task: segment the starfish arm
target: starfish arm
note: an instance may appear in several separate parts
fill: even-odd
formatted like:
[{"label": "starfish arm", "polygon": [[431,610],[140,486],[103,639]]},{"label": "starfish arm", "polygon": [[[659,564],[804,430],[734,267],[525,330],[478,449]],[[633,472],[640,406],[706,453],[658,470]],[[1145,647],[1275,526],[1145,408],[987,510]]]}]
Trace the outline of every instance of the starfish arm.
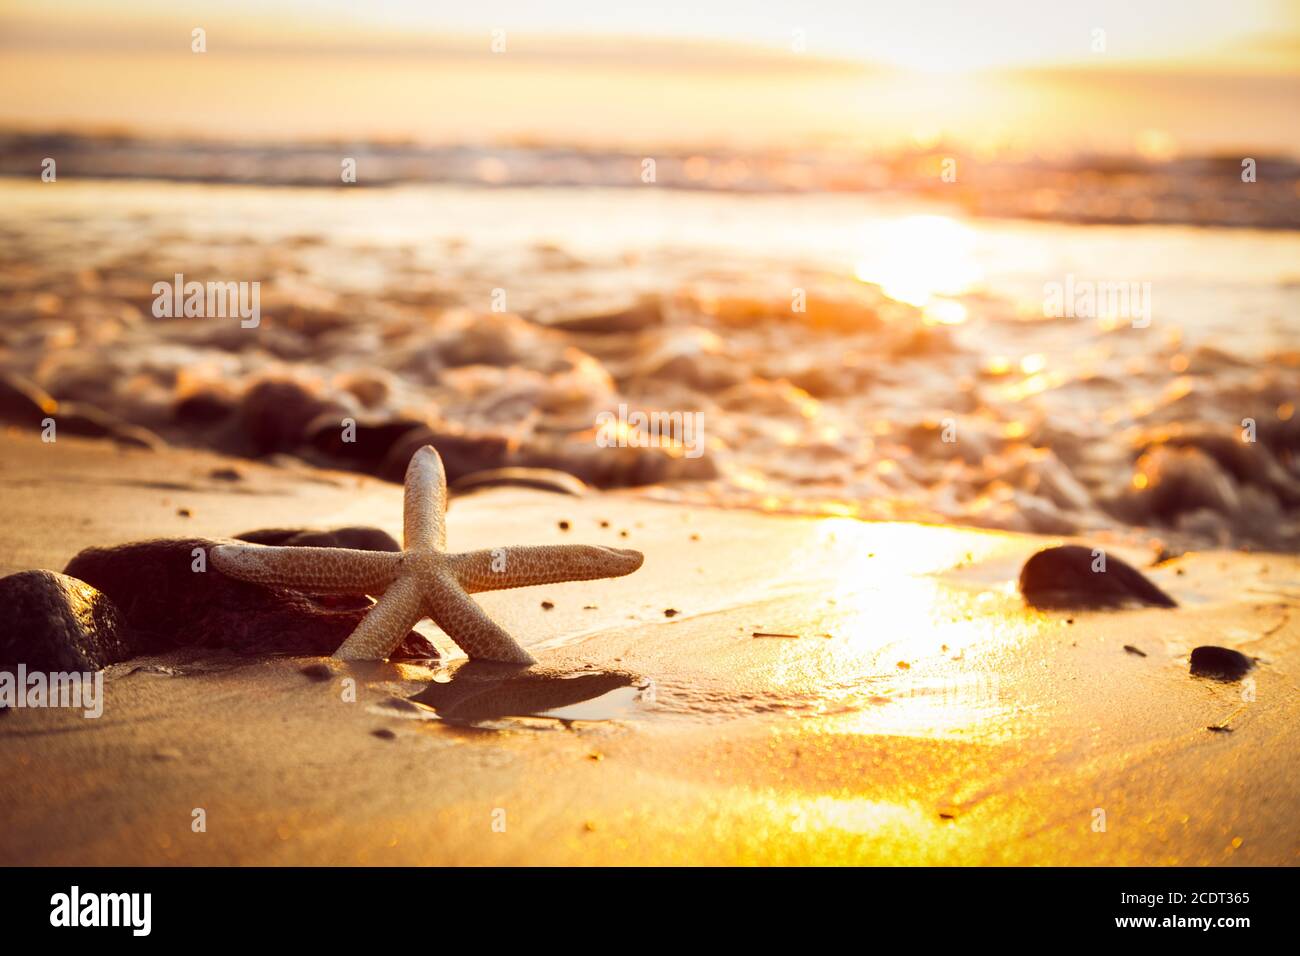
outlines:
[{"label": "starfish arm", "polygon": [[471,593],[562,582],[624,576],[641,567],[644,557],[640,551],[585,545],[550,545],[546,546],[515,546],[450,555],[448,559],[452,573],[466,592]]},{"label": "starfish arm", "polygon": [[334,658],[350,660],[376,660],[386,658],[403,640],[412,626],[424,616],[421,585],[419,579],[413,575],[401,578],[392,584],[349,637],[334,653]]},{"label": "starfish arm", "polygon": [[447,487],[444,467],[438,452],[430,445],[424,445],[413,455],[405,476],[404,519],[404,549],[445,548],[445,514],[447,503]]},{"label": "starfish arm", "polygon": [[453,581],[447,581],[434,597],[426,600],[426,612],[434,621],[471,659],[486,660],[526,665],[535,663],[535,659],[523,648]]},{"label": "starfish arm", "polygon": [[252,544],[231,544],[212,547],[211,560],[214,567],[227,576],[254,583],[322,594],[380,594],[389,586],[396,576],[401,557],[398,553],[318,547],[268,546]]}]

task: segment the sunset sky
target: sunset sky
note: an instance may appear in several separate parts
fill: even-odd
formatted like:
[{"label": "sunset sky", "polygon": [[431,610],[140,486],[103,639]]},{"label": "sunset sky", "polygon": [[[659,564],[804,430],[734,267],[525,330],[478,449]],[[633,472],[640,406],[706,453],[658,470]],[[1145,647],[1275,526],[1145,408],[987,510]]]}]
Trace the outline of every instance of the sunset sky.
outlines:
[{"label": "sunset sky", "polygon": [[[471,4],[441,0],[132,0],[128,2],[0,0],[0,80],[11,93],[0,104],[0,123],[30,128],[106,127],[218,137],[403,138],[441,142],[490,142],[518,139],[621,145],[651,143],[794,145],[827,142],[880,146],[947,135],[979,147],[1127,150],[1156,140],[1187,150],[1230,150],[1238,145],[1296,152],[1300,85],[1300,0],[1102,0],[1067,6],[1020,0],[853,3],[831,0],[773,3],[733,0],[605,4],[582,0],[492,0]],[[207,53],[190,53],[191,29],[207,31]],[[504,31],[505,52],[491,51],[494,29]],[[1095,50],[1096,30],[1104,31],[1104,50]]]}]

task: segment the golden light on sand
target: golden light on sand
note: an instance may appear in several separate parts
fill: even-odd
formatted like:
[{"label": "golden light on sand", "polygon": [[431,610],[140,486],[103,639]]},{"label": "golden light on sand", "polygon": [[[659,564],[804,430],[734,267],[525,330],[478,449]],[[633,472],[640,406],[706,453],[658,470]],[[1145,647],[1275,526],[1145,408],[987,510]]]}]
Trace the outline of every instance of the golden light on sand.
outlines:
[{"label": "golden light on sand", "polygon": [[[888,225],[884,232],[886,252],[862,259],[854,270],[859,280],[877,285],[891,298],[918,307],[928,307],[936,296],[954,296],[969,292],[982,278],[982,271],[973,258],[975,233],[965,224],[946,216],[925,214],[904,217]],[[946,307],[940,307],[939,315],[955,316],[956,312]]]},{"label": "golden light on sand", "polygon": [[1005,709],[994,670],[979,663],[987,652],[1000,653],[1009,642],[1021,641],[1035,623],[1022,617],[1000,619],[989,613],[990,602],[1001,603],[1005,596],[961,587],[951,577],[963,568],[994,559],[1004,544],[995,536],[974,539],[935,529],[923,536],[910,535],[905,525],[867,525],[848,519],[820,520],[807,562],[811,566],[814,553],[837,569],[816,627],[824,641],[811,656],[794,648],[773,663],[765,677],[773,686],[800,687],[811,683],[838,688],[824,695],[818,718],[831,733],[849,735],[890,735],[932,739],[975,734],[985,743],[1005,731],[997,724]]}]

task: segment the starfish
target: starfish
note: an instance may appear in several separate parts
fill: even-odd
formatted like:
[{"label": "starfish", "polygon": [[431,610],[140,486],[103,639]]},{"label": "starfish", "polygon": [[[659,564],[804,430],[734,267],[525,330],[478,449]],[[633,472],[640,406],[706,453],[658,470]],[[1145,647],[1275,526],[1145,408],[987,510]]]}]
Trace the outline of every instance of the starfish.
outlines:
[{"label": "starfish", "polygon": [[321,594],[383,594],[333,656],[343,659],[382,659],[394,650],[416,622],[428,615],[471,658],[530,665],[536,661],[469,596],[476,592],[627,575],[641,567],[644,557],[640,551],[583,545],[516,546],[459,553],[447,553],[445,537],[446,481],[441,457],[427,444],[414,453],[405,476],[404,515],[404,550],[396,553],[334,548],[230,544],[213,547],[211,561],[220,572],[244,581]]}]

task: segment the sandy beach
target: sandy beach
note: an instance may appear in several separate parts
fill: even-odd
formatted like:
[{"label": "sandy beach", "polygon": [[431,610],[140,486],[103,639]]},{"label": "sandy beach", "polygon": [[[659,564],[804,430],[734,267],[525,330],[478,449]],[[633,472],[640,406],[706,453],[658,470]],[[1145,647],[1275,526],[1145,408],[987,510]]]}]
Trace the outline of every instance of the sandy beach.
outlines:
[{"label": "sandy beach", "polygon": [[[443,655],[437,662],[393,664],[181,650],[110,665],[101,719],[62,710],[9,709],[0,721],[0,864],[869,864],[1294,865],[1300,856],[1296,793],[1300,558],[1264,553],[1194,551],[1157,565],[1139,548],[1114,549],[1180,603],[1176,609],[1046,612],[1027,608],[1015,585],[1025,558],[1060,538],[837,518],[792,517],[649,501],[633,492],[594,492],[578,497],[515,487],[452,498],[448,545],[457,550],[512,544],[596,543],[644,551],[645,566],[624,578],[478,595],[483,606],[540,660],[526,673],[468,661],[429,621],[419,625]],[[226,537],[258,528],[370,525],[401,537],[401,486],[285,460],[274,466],[199,451],[134,449],[69,437],[51,444],[9,431],[0,447],[0,574],[64,567],[81,549],[161,537]],[[1224,645],[1257,659],[1248,681],[1220,682],[1189,675],[1188,652],[1202,644]]]}]

